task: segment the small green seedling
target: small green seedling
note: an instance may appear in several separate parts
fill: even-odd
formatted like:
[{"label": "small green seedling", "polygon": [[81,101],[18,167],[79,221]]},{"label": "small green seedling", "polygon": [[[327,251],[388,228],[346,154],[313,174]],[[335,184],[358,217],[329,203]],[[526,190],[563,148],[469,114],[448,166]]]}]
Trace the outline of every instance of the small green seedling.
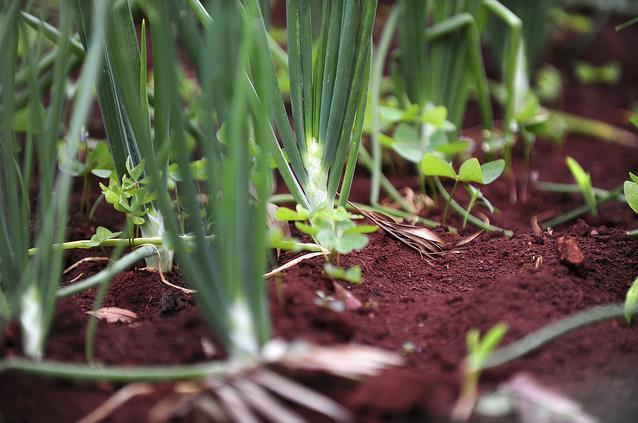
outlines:
[{"label": "small green seedling", "polygon": [[125,213],[127,218],[136,228],[145,223],[145,217],[148,211],[148,207],[154,199],[154,195],[148,191],[146,178],[142,178],[144,170],[144,160],[134,167],[129,157],[126,164],[127,174],[123,175],[121,181],[119,181],[114,171],[109,180],[109,185],[100,184],[105,200],[110,204],[118,211]]},{"label": "small green seedling", "polygon": [[473,209],[475,205],[481,203],[493,214],[496,210],[492,204],[483,194],[479,189],[471,185],[467,185],[467,190],[470,196],[470,201],[469,199],[468,205],[465,211],[464,216],[462,227],[463,229],[465,228],[472,209]]},{"label": "small green seedling", "polygon": [[590,174],[585,171],[574,158],[568,157],[566,159],[566,163],[569,169],[578,185],[587,205],[594,216],[597,216],[597,203],[593,189]]},{"label": "small green seedling", "polygon": [[563,90],[563,84],[562,77],[559,70],[550,65],[544,65],[538,72],[536,76],[536,85],[535,90],[536,94],[540,100],[551,102],[556,100],[561,94]]},{"label": "small green seedling", "polygon": [[481,338],[479,329],[472,329],[468,332],[466,340],[469,354],[468,357],[467,368],[466,370],[470,372],[480,372],[482,367],[485,363],[494,349],[498,346],[508,329],[508,326],[504,323],[498,323],[487,331],[485,335]]},{"label": "small green seedling", "polygon": [[106,228],[101,226],[98,226],[94,235],[92,235],[88,244],[92,247],[96,247],[101,245],[105,241],[111,239],[117,238],[122,232],[113,232]]},{"label": "small green seedling", "polygon": [[[206,172],[207,162],[206,157],[201,159],[197,160],[190,163],[190,169],[192,176],[193,180],[201,182],[206,180],[207,176]],[[168,176],[167,181],[168,189],[173,190],[175,189],[177,182],[183,181],[184,179],[177,163],[171,163],[168,167]]]},{"label": "small green seedling", "polygon": [[[368,240],[365,234],[376,231],[378,227],[374,225],[356,225],[353,220],[363,218],[361,216],[348,213],[344,207],[333,208],[323,207],[312,212],[298,205],[296,211],[282,207],[279,208],[275,214],[276,219],[282,221],[294,221],[298,230],[313,237],[319,245],[333,253],[337,253],[337,263],[340,255],[364,248],[367,244]],[[303,223],[308,220],[310,224]]]},{"label": "small green seedling", "polygon": [[636,213],[638,213],[638,176],[629,172],[630,180],[624,182],[624,195],[626,200],[628,204],[632,209]]},{"label": "small green seedling", "polygon": [[481,372],[483,367],[492,353],[500,343],[508,329],[507,325],[501,322],[490,328],[482,338],[478,329],[472,329],[468,331],[466,340],[468,352],[464,365],[464,378],[460,396],[454,409],[453,415],[459,417],[468,417],[476,401],[478,394],[478,384]]},{"label": "small green seedling", "polygon": [[624,307],[625,316],[627,323],[631,323],[632,318],[634,314],[638,311],[638,276],[633,282],[631,286],[626,295]]},{"label": "small green seedling", "polygon": [[90,209],[91,175],[92,174],[100,178],[108,178],[114,169],[114,163],[107,142],[87,139],[88,134],[85,133],[81,138],[81,149],[75,157],[70,156],[66,142],[60,142],[57,153],[58,164],[59,168],[70,175],[82,177],[83,183],[82,197],[80,203],[80,211],[83,216]]},{"label": "small green seedling", "polygon": [[600,84],[611,85],[615,85],[619,82],[621,75],[621,70],[620,65],[616,62],[612,62],[599,66],[595,66],[591,64],[581,62],[576,64],[575,71],[576,78],[582,83],[588,85]]},{"label": "small green seedling", "polygon": [[490,184],[502,174],[505,166],[505,161],[501,159],[489,162],[481,165],[476,158],[471,158],[462,163],[457,174],[452,165],[444,159],[433,153],[428,153],[423,158],[420,165],[421,172],[426,176],[445,177],[453,179],[455,182],[445,207],[441,224],[445,224],[448,209],[453,197],[459,182],[467,184],[474,182],[485,185]]},{"label": "small green seedling", "polygon": [[392,137],[383,134],[379,134],[379,140],[384,146],[392,148],[401,157],[414,163],[420,163],[426,153],[437,152],[447,155],[452,155],[467,150],[469,142],[450,142],[450,136],[456,129],[454,125],[447,120],[447,109],[442,106],[435,106],[428,104],[421,113],[417,105],[411,105],[405,110],[385,108],[387,114],[388,109],[402,112],[398,115],[400,123],[395,127]]},{"label": "small green seedling", "polygon": [[324,270],[327,276],[332,279],[337,279],[345,281],[354,284],[358,285],[362,283],[361,273],[361,267],[357,265],[347,268],[336,266],[330,263],[326,263],[324,266]]}]

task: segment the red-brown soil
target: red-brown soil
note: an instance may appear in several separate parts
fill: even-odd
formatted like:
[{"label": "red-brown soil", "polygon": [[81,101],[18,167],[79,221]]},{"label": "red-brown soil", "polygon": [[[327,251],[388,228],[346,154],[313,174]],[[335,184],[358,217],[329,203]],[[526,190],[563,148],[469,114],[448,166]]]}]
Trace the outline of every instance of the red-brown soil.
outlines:
[{"label": "red-brown soil", "polygon": [[[589,216],[548,233],[534,234],[529,218],[550,209],[560,213],[582,204],[581,195],[532,192],[526,204],[509,203],[510,184],[502,178],[484,191],[501,212],[489,217],[493,223],[516,232],[512,239],[485,233],[461,251],[443,256],[430,265],[414,252],[381,231],[370,236],[369,246],[342,258],[343,265],[362,265],[364,284],[347,288],[366,305],[361,310],[338,313],[314,305],[316,290],[332,291],[330,281],[322,275],[322,259],[308,260],[282,274],[283,304],[270,286],[274,335],[287,339],[302,338],[319,343],[360,343],[402,352],[403,343],[412,342],[416,351],[406,355],[407,367],[394,369],[358,384],[309,377],[306,382],[343,403],[355,413],[358,421],[445,421],[458,394],[459,366],[465,354],[465,333],[475,327],[484,330],[503,320],[510,326],[503,343],[509,343],[561,317],[597,305],[622,302],[631,281],[638,273],[638,240],[627,237],[624,231],[638,227],[638,220],[625,204],[611,203],[601,206],[598,218]],[[604,422],[631,422],[638,416],[638,369],[638,329],[619,319],[578,330],[513,363],[485,372],[480,382],[486,390],[523,370],[581,402],[586,410]],[[95,344],[97,361],[104,364],[149,364],[192,363],[207,360],[201,340],[216,341],[191,299],[160,282],[158,276],[135,268],[115,277],[104,305],[128,308],[140,316],[135,326],[100,323]],[[585,59],[600,62],[613,59],[623,62],[623,79],[617,87],[583,87],[572,80],[569,64],[558,46],[550,50],[549,60],[564,71],[567,90],[557,106],[624,126],[624,114],[638,96],[638,68],[631,43],[638,41],[638,27],[617,34],[608,26],[587,49]],[[117,385],[54,381],[13,373],[0,375],[0,416],[9,422],[74,421],[93,410],[117,390]],[[534,151],[532,167],[542,181],[572,182],[563,158],[570,154],[590,172],[595,186],[605,188],[617,187],[638,164],[637,150],[580,137],[569,137],[563,148],[540,140]],[[95,291],[59,301],[45,356],[51,359],[80,362],[84,359],[84,332]],[[171,388],[163,384],[156,393],[132,400],[116,412],[108,421],[146,421],[148,408]],[[69,239],[80,239],[92,234],[98,224],[115,229],[120,219],[100,205],[95,221],[88,224],[75,214]],[[574,269],[560,260],[556,244],[560,235],[574,236],[585,257],[584,265]],[[352,195],[356,201],[367,201],[369,182],[365,175],[358,175]],[[66,276],[65,281],[95,273],[103,264],[83,265]],[[18,354],[16,333],[6,335],[3,354]],[[103,251],[74,251],[67,255],[67,265],[86,255],[105,255]],[[416,185],[415,177],[395,176],[398,186]],[[522,169],[521,151],[515,151],[514,170]],[[166,275],[173,282],[182,283],[179,273]],[[288,253],[279,257],[282,264],[296,256]],[[438,219],[440,211],[432,210],[425,214]],[[461,220],[455,215],[450,223],[458,224]]]}]

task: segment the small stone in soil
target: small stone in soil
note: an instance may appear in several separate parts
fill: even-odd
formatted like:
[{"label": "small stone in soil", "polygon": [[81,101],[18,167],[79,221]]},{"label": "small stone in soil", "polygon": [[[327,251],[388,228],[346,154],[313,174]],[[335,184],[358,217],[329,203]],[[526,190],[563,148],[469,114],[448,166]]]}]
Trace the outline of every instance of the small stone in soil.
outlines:
[{"label": "small stone in soil", "polygon": [[578,245],[576,239],[572,237],[566,236],[562,236],[557,239],[557,248],[559,255],[560,259],[565,262],[574,266],[582,266],[585,260],[584,255],[582,251]]}]

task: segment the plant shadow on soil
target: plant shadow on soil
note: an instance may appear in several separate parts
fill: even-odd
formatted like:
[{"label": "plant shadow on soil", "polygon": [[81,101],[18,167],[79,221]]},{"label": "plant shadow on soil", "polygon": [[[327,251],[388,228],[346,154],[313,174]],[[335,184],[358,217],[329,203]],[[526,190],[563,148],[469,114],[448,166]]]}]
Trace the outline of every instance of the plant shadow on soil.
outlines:
[{"label": "plant shadow on soil", "polygon": [[[269,287],[275,336],[287,339],[305,339],[323,344],[353,342],[400,351],[407,341],[415,346],[404,368],[391,369],[358,384],[308,374],[302,380],[350,407],[359,421],[445,421],[458,394],[459,366],[465,354],[465,333],[473,327],[485,330],[502,320],[510,326],[503,343],[509,343],[561,317],[596,305],[621,302],[631,282],[638,273],[638,240],[627,237],[624,231],[638,226],[638,221],[626,204],[612,203],[602,206],[598,218],[587,217],[550,233],[533,233],[530,217],[548,210],[563,212],[583,203],[579,195],[532,192],[526,204],[509,204],[509,183],[501,179],[485,190],[486,195],[502,212],[489,217],[494,224],[514,230],[512,239],[485,233],[457,253],[446,254],[429,265],[419,255],[381,231],[371,235],[368,247],[342,258],[343,265],[362,265],[364,284],[347,288],[366,305],[355,312],[336,313],[314,305],[316,290],[332,292],[330,281],[323,276],[321,258],[304,261],[275,280],[283,288],[283,303],[278,300],[272,280]],[[638,329],[618,319],[578,330],[510,364],[485,372],[481,380],[484,391],[524,370],[582,403],[587,411],[606,422],[626,422],[638,415],[638,405],[634,400],[638,390]],[[115,277],[104,305],[130,309],[140,316],[134,325],[99,324],[95,346],[97,361],[106,365],[193,363],[224,356],[215,339],[190,297],[162,284],[156,274],[134,268]],[[7,422],[74,421],[93,410],[117,390],[119,385],[54,381],[12,373],[0,375],[0,414]],[[629,109],[638,95],[638,66],[631,48],[638,39],[638,29],[630,28],[617,35],[610,26],[605,27],[584,55],[587,60],[599,62],[612,59],[622,62],[623,78],[618,87],[582,87],[566,76],[565,99],[558,107],[622,125],[620,109]],[[562,149],[546,141],[537,142],[531,167],[543,181],[572,182],[563,158],[570,154],[590,172],[595,187],[612,188],[623,182],[628,171],[638,169],[637,150],[571,135]],[[84,332],[95,291],[60,300],[45,355],[51,359],[78,362],[84,361]],[[131,400],[110,417],[109,422],[146,421],[150,406],[171,390],[169,385],[161,385],[155,393]],[[69,237],[74,240],[90,236],[98,224],[115,229],[122,221],[103,204],[90,225],[74,214]],[[574,269],[560,260],[555,241],[563,234],[574,237],[586,257],[583,266]],[[367,201],[369,181],[365,175],[358,175],[353,188],[353,200]],[[7,356],[19,353],[19,335],[13,329],[0,347]],[[88,263],[65,275],[65,281],[97,272],[104,264]],[[562,50],[555,46],[549,53],[549,60],[569,76],[571,69],[562,59]],[[73,251],[66,255],[67,265],[95,253],[105,255],[106,251]],[[397,186],[415,185],[415,178],[394,178]],[[515,151],[514,169],[522,169],[521,151]],[[182,283],[179,271],[166,276],[175,283]],[[283,263],[297,256],[286,252],[279,259]],[[456,215],[451,224],[461,223]],[[313,421],[320,417],[307,415]]]}]

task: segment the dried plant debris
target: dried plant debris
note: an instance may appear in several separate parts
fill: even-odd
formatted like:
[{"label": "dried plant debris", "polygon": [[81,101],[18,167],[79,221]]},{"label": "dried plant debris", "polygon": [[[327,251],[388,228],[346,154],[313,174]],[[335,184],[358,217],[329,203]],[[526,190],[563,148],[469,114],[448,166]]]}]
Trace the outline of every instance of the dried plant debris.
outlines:
[{"label": "dried plant debris", "polygon": [[363,215],[399,241],[420,253],[424,258],[428,259],[466,245],[475,239],[482,231],[477,232],[462,238],[454,243],[449,243],[444,240],[432,230],[428,228],[404,223],[400,223],[388,216],[379,212],[364,210],[357,210]]},{"label": "dried plant debris", "polygon": [[306,421],[303,417],[289,407],[290,403],[306,408],[337,422],[353,421],[353,416],[339,403],[276,372],[274,368],[286,368],[290,371],[320,371],[343,377],[356,379],[377,374],[386,367],[403,364],[400,355],[371,347],[358,346],[319,347],[303,343],[288,343],[275,339],[264,348],[263,355],[265,361],[263,365],[239,371],[229,372],[225,378],[210,378],[206,380],[176,384],[173,393],[156,404],[150,412],[150,420],[154,422],[166,422],[175,419],[202,419],[210,421],[260,422],[264,420],[295,423]]},{"label": "dried plant debris", "polygon": [[92,315],[100,320],[104,320],[108,323],[117,323],[119,322],[127,324],[131,323],[138,318],[137,314],[132,311],[125,309],[117,307],[104,307],[97,310],[91,311],[86,312],[86,314]]},{"label": "dried plant debris", "polygon": [[583,265],[585,259],[584,255],[577,242],[575,238],[568,236],[560,236],[557,240],[557,248],[559,255],[560,259],[570,265],[578,267]]},{"label": "dried plant debris", "polygon": [[338,300],[342,301],[345,307],[345,310],[354,311],[360,309],[363,305],[361,301],[350,291],[342,286],[337,282],[333,280],[333,285],[335,292],[335,296]]},{"label": "dried plant debris", "polygon": [[516,415],[521,423],[595,423],[599,421],[586,413],[580,404],[558,392],[542,385],[531,376],[526,374],[517,374],[508,381],[500,385],[495,392],[484,395],[480,398],[476,408],[477,413],[485,416],[496,417],[504,417]]}]

